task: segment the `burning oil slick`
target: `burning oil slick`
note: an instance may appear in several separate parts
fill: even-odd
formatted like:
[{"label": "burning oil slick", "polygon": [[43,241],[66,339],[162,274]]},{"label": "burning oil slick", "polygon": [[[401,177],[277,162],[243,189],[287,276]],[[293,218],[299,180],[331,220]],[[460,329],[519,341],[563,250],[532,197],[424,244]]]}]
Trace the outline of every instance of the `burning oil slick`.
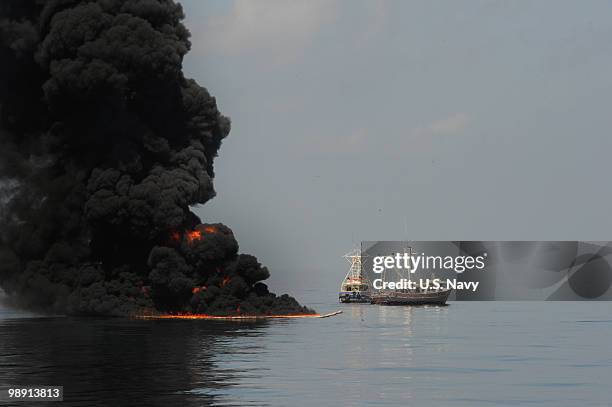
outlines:
[{"label": "burning oil slick", "polygon": [[182,74],[182,59],[190,48],[189,33],[182,23],[182,7],[169,0],[145,0],[49,1],[3,0],[0,4],[0,286],[21,306],[45,311],[78,314],[126,315],[143,312],[175,312],[220,315],[313,313],[288,295],[274,296],[261,281],[270,276],[252,255],[238,254],[238,245],[231,230],[222,224],[203,224],[189,207],[213,199],[213,162],[222,141],[230,131],[230,120],[219,113],[215,100],[204,88]]}]

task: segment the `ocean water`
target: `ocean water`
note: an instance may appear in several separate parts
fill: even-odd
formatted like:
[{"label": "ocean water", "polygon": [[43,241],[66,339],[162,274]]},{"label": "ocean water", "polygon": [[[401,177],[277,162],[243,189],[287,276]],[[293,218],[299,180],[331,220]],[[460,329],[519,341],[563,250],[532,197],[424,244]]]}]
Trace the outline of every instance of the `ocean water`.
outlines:
[{"label": "ocean water", "polygon": [[65,401],[48,405],[87,406],[352,406],[360,405],[445,406],[531,405],[536,406],[612,406],[612,302],[454,302],[445,307],[390,307],[367,305],[338,305],[332,298],[311,304],[321,311],[344,310],[342,315],[325,319],[279,320],[260,322],[233,322],[176,320],[150,321],[98,318],[40,317],[0,308],[0,384],[63,385]]}]

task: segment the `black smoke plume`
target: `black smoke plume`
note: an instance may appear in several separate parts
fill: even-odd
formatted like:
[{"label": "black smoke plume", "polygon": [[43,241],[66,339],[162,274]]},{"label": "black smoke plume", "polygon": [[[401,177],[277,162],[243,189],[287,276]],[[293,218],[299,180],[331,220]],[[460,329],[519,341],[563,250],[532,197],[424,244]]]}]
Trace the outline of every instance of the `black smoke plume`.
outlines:
[{"label": "black smoke plume", "polygon": [[311,313],[290,296],[274,296],[261,281],[270,276],[252,255],[238,254],[238,245],[230,228],[220,224],[203,224],[189,208],[213,199],[213,162],[221,143],[230,131],[230,120],[219,113],[214,96],[182,73],[182,60],[190,48],[189,33],[182,23],[182,7],[171,0],[1,0],[0,15],[0,286],[25,308],[76,314],[127,315],[142,312],[187,312],[217,314]]}]

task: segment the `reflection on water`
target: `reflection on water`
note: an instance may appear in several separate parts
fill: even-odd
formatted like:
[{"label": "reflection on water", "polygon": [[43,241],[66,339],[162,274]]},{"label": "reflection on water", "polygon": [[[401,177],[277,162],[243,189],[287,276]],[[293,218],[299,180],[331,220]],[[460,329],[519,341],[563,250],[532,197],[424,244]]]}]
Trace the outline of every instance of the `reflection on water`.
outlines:
[{"label": "reflection on water", "polygon": [[[115,319],[33,318],[0,320],[0,383],[27,385],[64,385],[65,405],[83,406],[89,403],[100,405],[197,406],[217,404],[218,393],[235,382],[235,371],[218,362],[227,354],[235,356],[258,351],[257,347],[240,345],[235,339],[239,337],[246,340],[262,335],[265,329],[266,322],[234,323],[211,321],[204,323],[177,321],[146,321]],[[244,366],[241,370],[240,375],[248,374],[253,367]]]},{"label": "reflection on water", "polygon": [[[55,405],[84,406],[303,406],[408,405],[463,406],[486,405],[591,406],[610,405],[607,395],[612,371],[612,349],[609,345],[612,329],[609,303],[489,302],[455,302],[447,307],[390,307],[353,304],[343,306],[344,314],[328,319],[286,320],[251,323],[183,320],[141,321],[110,319],[30,318],[0,313],[0,383],[63,385],[67,402]],[[324,312],[339,306],[332,303],[313,304]]]}]

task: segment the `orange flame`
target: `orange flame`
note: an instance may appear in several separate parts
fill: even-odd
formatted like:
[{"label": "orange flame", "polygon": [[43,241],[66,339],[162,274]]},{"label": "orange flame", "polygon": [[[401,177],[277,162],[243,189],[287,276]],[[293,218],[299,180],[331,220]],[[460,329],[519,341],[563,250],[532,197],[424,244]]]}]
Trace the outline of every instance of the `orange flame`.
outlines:
[{"label": "orange flame", "polygon": [[193,241],[202,239],[201,238],[201,231],[197,230],[193,230],[186,233],[187,239],[189,243],[193,243]]},{"label": "orange flame", "polygon": [[203,291],[207,290],[207,286],[197,286],[192,288],[192,294],[196,294],[202,291]]},{"label": "orange flame", "polygon": [[230,283],[232,279],[230,278],[232,277],[226,276],[225,276],[222,281],[221,286],[222,287],[223,287],[229,283]]},{"label": "orange flame", "polygon": [[[189,244],[193,243],[193,242],[202,238],[202,232],[209,233],[218,233],[219,231],[217,227],[213,226],[207,226],[200,229],[196,229],[189,231],[183,232],[186,237]],[[171,231],[170,234],[170,240],[177,242],[181,240],[181,233],[177,231]]]},{"label": "orange flame", "polygon": [[232,315],[224,316],[204,314],[194,314],[185,313],[181,314],[174,314],[152,315],[140,315],[135,317],[145,319],[189,319],[193,320],[197,319],[208,320],[246,320],[269,319],[296,318],[317,318],[321,317],[321,314],[313,313],[315,314],[291,314],[251,315],[246,314],[242,315]]}]

